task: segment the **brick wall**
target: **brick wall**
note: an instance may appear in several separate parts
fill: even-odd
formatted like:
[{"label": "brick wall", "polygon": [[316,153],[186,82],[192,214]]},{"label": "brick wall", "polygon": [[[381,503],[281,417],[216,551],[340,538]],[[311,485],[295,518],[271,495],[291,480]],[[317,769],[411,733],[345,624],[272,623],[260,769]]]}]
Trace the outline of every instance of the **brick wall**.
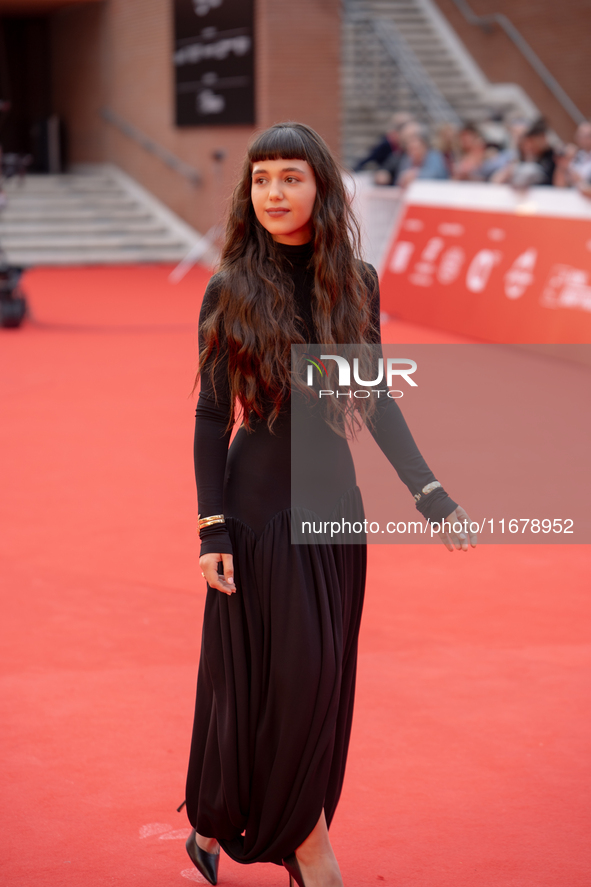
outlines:
[{"label": "brick wall", "polygon": [[317,130],[336,152],[340,150],[341,108],[341,34],[340,0],[259,0],[257,20],[259,39],[258,61],[261,74],[258,95],[260,122],[265,126],[288,119],[294,119],[308,124]]},{"label": "brick wall", "polygon": [[[171,59],[173,32],[171,0],[107,0],[60,11],[52,15],[55,102],[68,127],[71,162],[108,161],[119,165],[201,232],[220,219],[254,128],[245,126],[174,127],[173,69]],[[340,0],[256,0],[256,84],[257,129],[285,119],[301,120],[317,129],[338,153],[340,128]],[[101,119],[98,112],[105,105],[203,174],[203,183],[195,187]],[[223,149],[227,155],[222,164],[212,159],[214,150]]]},{"label": "brick wall", "polygon": [[[503,13],[510,19],[583,114],[591,119],[591,56],[589,34],[591,30],[591,2],[585,0],[469,0],[471,8],[479,15]],[[452,0],[436,0],[437,4],[491,82],[512,82],[520,84],[548,119],[561,138],[571,140],[575,125],[529,64],[501,29],[496,25],[490,34],[466,21]]]}]

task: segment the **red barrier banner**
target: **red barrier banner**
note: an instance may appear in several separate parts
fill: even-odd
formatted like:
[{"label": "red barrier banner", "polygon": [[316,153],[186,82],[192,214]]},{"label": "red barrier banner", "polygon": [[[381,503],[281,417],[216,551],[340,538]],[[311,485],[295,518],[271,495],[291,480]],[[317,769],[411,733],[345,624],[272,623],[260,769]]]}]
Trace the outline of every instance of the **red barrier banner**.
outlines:
[{"label": "red barrier banner", "polygon": [[[382,310],[395,317],[491,342],[520,343],[591,343],[591,202],[580,209],[573,199],[585,201],[577,194],[560,195],[548,188],[543,199],[555,214],[539,214],[535,203],[511,198],[515,206],[504,208],[502,200],[491,201],[493,206],[480,209],[442,205],[442,186],[433,190],[438,205],[428,205],[428,185],[432,190],[434,183],[422,183],[418,202],[413,202],[411,191],[397,230],[387,251],[381,274]],[[578,218],[558,214],[561,196],[578,210]],[[483,188],[495,189],[495,185],[478,186],[477,195],[488,194]],[[559,207],[547,203],[554,195]],[[450,186],[457,194],[457,184]]]}]

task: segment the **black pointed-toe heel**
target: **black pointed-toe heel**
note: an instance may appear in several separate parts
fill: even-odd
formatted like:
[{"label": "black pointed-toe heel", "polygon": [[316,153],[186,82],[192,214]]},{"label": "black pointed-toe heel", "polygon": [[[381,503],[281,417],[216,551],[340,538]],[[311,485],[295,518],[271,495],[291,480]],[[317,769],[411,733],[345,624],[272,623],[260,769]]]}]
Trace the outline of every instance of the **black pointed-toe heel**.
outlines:
[{"label": "black pointed-toe heel", "polygon": [[220,851],[216,854],[211,854],[201,849],[196,842],[196,830],[192,829],[191,833],[188,838],[185,845],[187,852],[195,866],[211,885],[216,885],[219,865]]},{"label": "black pointed-toe heel", "polygon": [[290,877],[290,882],[289,887],[293,887],[294,883],[298,885],[298,887],[305,887],[305,885],[297,858],[294,851],[291,855],[282,860],[284,866],[288,872]]}]

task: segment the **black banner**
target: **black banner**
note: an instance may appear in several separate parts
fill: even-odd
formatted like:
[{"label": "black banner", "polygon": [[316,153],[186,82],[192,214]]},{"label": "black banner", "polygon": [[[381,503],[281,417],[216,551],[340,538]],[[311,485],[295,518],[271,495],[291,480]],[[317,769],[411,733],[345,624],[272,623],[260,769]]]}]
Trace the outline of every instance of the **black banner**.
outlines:
[{"label": "black banner", "polygon": [[254,124],[254,0],[174,0],[175,26],[175,45],[173,59],[175,70],[176,108],[176,126],[199,126],[225,124]]}]

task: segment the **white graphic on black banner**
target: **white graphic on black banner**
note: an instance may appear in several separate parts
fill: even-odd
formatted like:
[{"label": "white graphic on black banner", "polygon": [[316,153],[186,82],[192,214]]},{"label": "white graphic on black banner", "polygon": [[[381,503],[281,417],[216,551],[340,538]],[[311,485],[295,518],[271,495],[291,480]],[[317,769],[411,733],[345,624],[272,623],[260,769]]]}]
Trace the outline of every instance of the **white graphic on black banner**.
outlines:
[{"label": "white graphic on black banner", "polygon": [[173,57],[176,92],[176,122],[178,126],[193,126],[217,124],[251,124],[255,122],[254,105],[254,61],[253,0],[175,0],[175,45]]}]

